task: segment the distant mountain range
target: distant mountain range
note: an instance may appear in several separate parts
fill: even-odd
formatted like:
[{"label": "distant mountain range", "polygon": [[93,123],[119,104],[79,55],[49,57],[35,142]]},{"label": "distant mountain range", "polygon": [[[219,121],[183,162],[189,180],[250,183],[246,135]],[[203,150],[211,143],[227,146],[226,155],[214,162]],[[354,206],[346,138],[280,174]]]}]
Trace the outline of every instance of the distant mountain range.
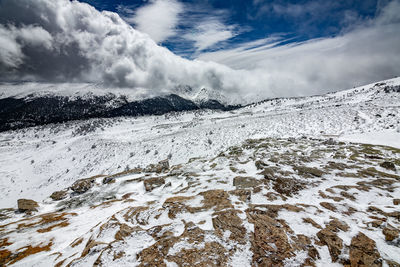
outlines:
[{"label": "distant mountain range", "polygon": [[82,96],[65,96],[50,94],[45,95],[41,94],[37,95],[31,94],[21,98],[13,97],[7,97],[0,100],[0,131],[4,131],[24,128],[28,127],[69,121],[74,120],[82,120],[90,118],[106,118],[124,116],[159,115],[171,112],[175,112],[188,111],[202,109],[230,110],[242,107],[238,105],[227,105],[223,104],[217,100],[203,98],[199,101],[189,100],[175,94],[173,94],[134,101],[130,101],[126,96],[109,93],[104,95],[99,95],[89,94]]}]

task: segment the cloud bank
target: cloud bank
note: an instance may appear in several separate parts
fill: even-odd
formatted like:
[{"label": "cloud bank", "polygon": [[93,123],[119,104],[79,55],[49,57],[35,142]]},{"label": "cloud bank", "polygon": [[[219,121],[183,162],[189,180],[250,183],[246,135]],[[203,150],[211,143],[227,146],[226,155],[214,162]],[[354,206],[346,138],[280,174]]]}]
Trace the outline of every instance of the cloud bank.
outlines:
[{"label": "cloud bank", "polygon": [[[380,15],[363,28],[356,29],[334,38],[314,40],[304,43],[276,46],[276,38],[261,40],[234,49],[201,55],[200,58],[211,62],[196,60],[192,61],[177,56],[165,48],[159,46],[149,36],[134,29],[123,20],[118,14],[106,11],[100,12],[88,4],[66,0],[0,0],[0,81],[30,80],[52,82],[89,82],[104,83],[112,87],[128,87],[134,89],[146,89],[150,95],[166,93],[177,85],[188,85],[197,89],[205,87],[221,91],[235,102],[260,100],[260,98],[318,93],[326,89],[331,90],[349,87],[355,82],[370,82],[375,79],[389,78],[400,73],[400,30],[399,23],[400,6],[399,1],[394,1],[382,11]],[[197,42],[200,48],[209,45],[207,40]],[[169,29],[176,22],[169,21]],[[219,61],[227,66],[210,61]],[[223,39],[227,36],[221,36],[216,39]],[[164,0],[167,4],[173,0]],[[159,36],[160,40],[167,37]]]}]

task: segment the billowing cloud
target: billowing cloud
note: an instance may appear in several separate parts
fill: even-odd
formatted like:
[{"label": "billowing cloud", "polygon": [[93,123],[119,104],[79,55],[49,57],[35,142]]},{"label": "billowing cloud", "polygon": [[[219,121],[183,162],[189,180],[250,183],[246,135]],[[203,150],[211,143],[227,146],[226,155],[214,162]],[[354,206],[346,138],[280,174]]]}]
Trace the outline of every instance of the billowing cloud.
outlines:
[{"label": "billowing cloud", "polygon": [[0,80],[15,80],[66,81],[103,82],[112,86],[148,89],[151,94],[161,93],[181,84],[193,86],[194,88],[207,87],[219,90],[223,88],[232,92],[237,92],[239,88],[230,78],[233,71],[229,68],[215,63],[208,63],[197,61],[190,61],[177,56],[165,48],[159,46],[145,34],[135,30],[115,13],[106,11],[100,12],[88,4],[66,0],[0,0],[0,40],[2,48],[0,54]]}]

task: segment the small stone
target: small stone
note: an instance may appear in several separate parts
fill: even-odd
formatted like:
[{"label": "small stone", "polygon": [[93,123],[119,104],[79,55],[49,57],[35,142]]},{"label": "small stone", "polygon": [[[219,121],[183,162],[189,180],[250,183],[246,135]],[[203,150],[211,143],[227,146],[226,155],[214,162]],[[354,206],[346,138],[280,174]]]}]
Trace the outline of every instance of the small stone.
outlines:
[{"label": "small stone", "polygon": [[396,205],[400,205],[400,199],[393,199],[393,204]]},{"label": "small stone", "polygon": [[56,191],[51,194],[50,199],[51,197],[54,201],[58,201],[66,198],[67,196],[67,190],[62,190],[64,191]]},{"label": "small stone", "polygon": [[383,168],[394,171],[396,170],[396,168],[394,164],[394,163],[386,161],[382,163],[379,165]]},{"label": "small stone", "polygon": [[37,211],[37,209],[35,208],[39,207],[38,203],[36,201],[29,199],[18,199],[17,204],[18,202],[18,207],[19,211],[24,212],[28,212]]},{"label": "small stone", "polygon": [[115,182],[115,178],[113,177],[107,177],[103,178],[103,179],[102,183],[105,184],[110,184]]},{"label": "small stone", "polygon": [[388,225],[382,231],[385,236],[385,240],[388,241],[392,241],[397,238],[399,237],[400,230],[399,232],[399,230],[395,228],[390,225]]}]

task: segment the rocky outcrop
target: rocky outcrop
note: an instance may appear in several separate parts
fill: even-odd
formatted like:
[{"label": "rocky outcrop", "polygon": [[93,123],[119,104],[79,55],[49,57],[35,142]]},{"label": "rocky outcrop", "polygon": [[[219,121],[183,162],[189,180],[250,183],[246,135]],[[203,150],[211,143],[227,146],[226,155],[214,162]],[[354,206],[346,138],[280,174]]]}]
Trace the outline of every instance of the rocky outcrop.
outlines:
[{"label": "rocky outcrop", "polygon": [[[99,266],[136,264],[142,266],[318,266],[332,262],[348,267],[359,266],[380,266],[385,263],[391,267],[399,266],[394,262],[399,240],[399,214],[394,197],[396,191],[387,191],[400,186],[397,177],[382,176],[374,171],[374,176],[357,176],[359,171],[374,163],[377,169],[385,154],[398,156],[389,148],[379,159],[363,156],[365,152],[360,153],[360,162],[356,156],[350,161],[340,157],[341,164],[332,163],[336,147],[320,146],[321,140],[310,146],[318,151],[304,157],[309,159],[319,156],[319,168],[330,175],[319,177],[294,173],[292,166],[298,166],[304,159],[297,151],[309,151],[304,148],[308,141],[297,139],[291,142],[280,141],[274,146],[272,140],[267,143],[250,141],[243,147],[234,147],[233,152],[210,159],[198,158],[170,168],[167,162],[155,164],[147,170],[129,170],[111,175],[78,180],[71,188],[51,194],[53,199],[68,198],[56,203],[45,200],[39,214],[35,216],[23,216],[12,210],[4,212],[0,210],[0,218],[5,217],[4,225],[0,225],[0,263],[6,264],[29,246],[35,247],[39,244],[31,241],[48,241],[47,236],[54,236],[54,244],[70,242],[65,249],[58,246],[29,259],[36,263],[45,258],[54,266],[81,266],[90,261]],[[288,154],[276,163],[271,163],[269,153],[279,156],[275,151],[286,153],[287,148]],[[364,149],[362,145],[346,145],[345,150],[355,153]],[[72,231],[75,235],[71,238],[63,233]],[[370,203],[359,203],[367,198]],[[253,155],[244,161],[244,155]],[[374,201],[376,197],[380,197],[379,202]],[[353,235],[360,230],[364,233]],[[384,248],[388,251],[377,251]]]}]

